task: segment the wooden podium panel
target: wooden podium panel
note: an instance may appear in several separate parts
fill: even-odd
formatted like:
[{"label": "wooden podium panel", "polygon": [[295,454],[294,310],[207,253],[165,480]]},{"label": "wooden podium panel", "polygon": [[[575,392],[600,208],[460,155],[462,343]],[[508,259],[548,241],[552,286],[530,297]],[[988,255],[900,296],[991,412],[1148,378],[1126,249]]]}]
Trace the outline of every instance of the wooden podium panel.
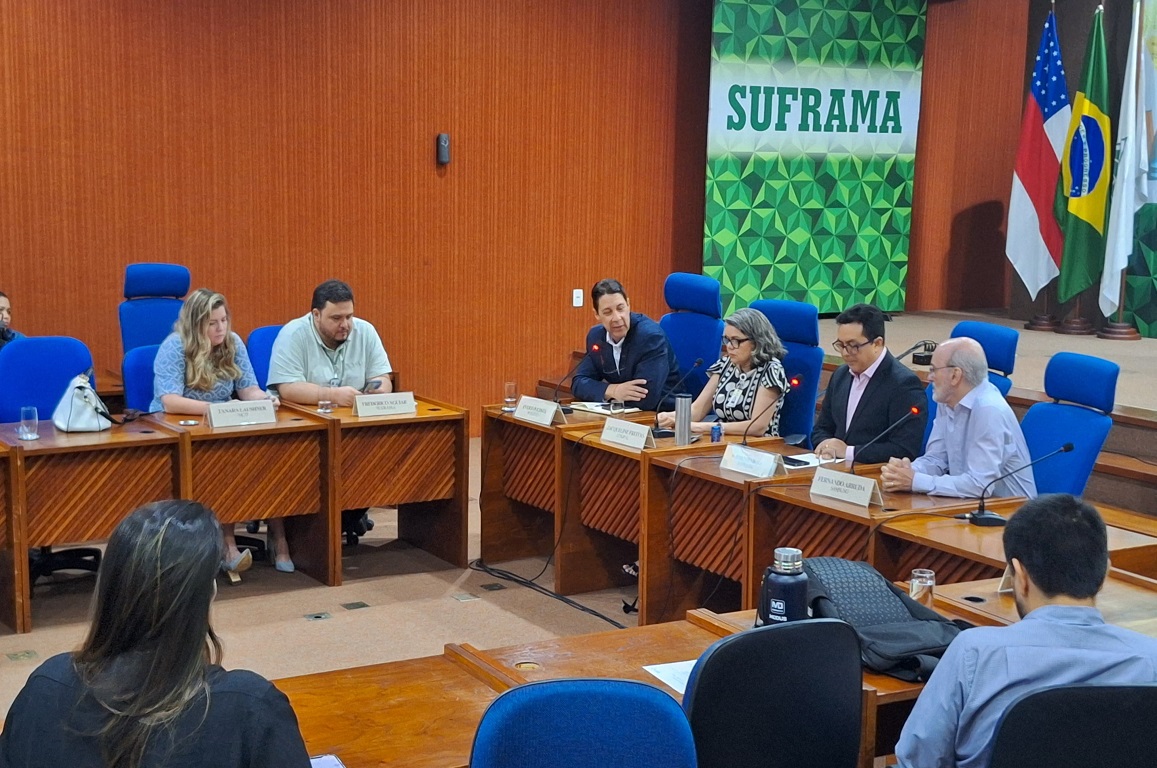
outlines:
[{"label": "wooden podium panel", "polygon": [[326,421],[284,405],[276,411],[276,423],[211,429],[201,418],[194,426],[181,426],[178,422],[190,417],[158,413],[148,417],[181,435],[181,496],[209,505],[223,524],[284,517],[290,551],[297,569],[327,585],[341,584],[338,520],[328,492],[334,465],[329,455],[331,441]]},{"label": "wooden podium panel", "polygon": [[[750,489],[762,483],[791,481],[791,476],[767,481],[721,468],[720,462],[727,445],[721,443],[645,455],[643,460],[642,497],[642,543],[640,547],[639,624],[678,620],[690,609],[699,607],[716,592],[722,578],[743,583],[750,546],[747,506]],[[772,449],[785,454],[799,452],[779,441],[759,439],[751,444],[771,443]]]},{"label": "wooden podium panel", "polygon": [[468,511],[468,465],[469,459],[468,412],[455,406],[425,398],[416,398],[416,414],[409,415],[355,417],[351,408],[336,408],[332,414],[316,414],[330,424],[335,466],[340,468],[332,479],[337,510],[377,506],[397,507],[399,538],[461,568],[467,567]]},{"label": "wooden podium panel", "polygon": [[5,490],[5,545],[0,556],[0,619],[18,632],[30,632],[32,623],[27,549],[106,539],[124,517],[143,504],[176,497],[179,491],[179,436],[147,419],[94,433],[66,433],[57,431],[50,421],[40,422],[38,441],[20,441],[15,434],[16,424],[0,425],[0,442],[5,448],[7,467]]},{"label": "wooden podium panel", "polygon": [[[603,416],[578,410],[566,415],[567,425],[541,426],[516,419],[496,404],[483,409],[481,492],[479,502],[481,517],[481,556],[486,562],[499,562],[519,558],[548,555],[554,550],[556,538],[556,517],[559,497],[558,482],[563,444],[560,439],[561,429],[580,428],[585,431],[600,430],[605,420]],[[632,414],[631,419],[653,418],[652,414]]]}]

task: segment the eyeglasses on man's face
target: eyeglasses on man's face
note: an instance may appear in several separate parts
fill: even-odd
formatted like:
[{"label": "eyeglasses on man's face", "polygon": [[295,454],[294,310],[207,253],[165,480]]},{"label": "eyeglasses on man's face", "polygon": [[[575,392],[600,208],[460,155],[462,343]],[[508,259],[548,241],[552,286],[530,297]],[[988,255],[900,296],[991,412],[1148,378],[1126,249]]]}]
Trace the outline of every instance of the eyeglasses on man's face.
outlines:
[{"label": "eyeglasses on man's face", "polygon": [[732,349],[737,349],[744,343],[751,340],[750,338],[740,337],[734,337],[722,336],[722,345],[727,348]]},{"label": "eyeglasses on man's face", "polygon": [[863,348],[872,345],[875,339],[863,342],[844,342],[837,340],[832,343],[833,348],[841,355],[855,355]]},{"label": "eyeglasses on man's face", "polygon": [[944,366],[929,366],[929,375],[935,375],[939,371],[943,371],[948,369],[957,368],[960,366],[946,365]]}]

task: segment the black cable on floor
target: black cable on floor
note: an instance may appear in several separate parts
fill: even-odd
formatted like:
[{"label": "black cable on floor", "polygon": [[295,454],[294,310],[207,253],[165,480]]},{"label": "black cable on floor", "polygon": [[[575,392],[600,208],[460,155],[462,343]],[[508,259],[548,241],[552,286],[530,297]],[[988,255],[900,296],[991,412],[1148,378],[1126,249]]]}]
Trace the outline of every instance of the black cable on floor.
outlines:
[{"label": "black cable on floor", "polygon": [[506,570],[488,565],[479,558],[469,563],[470,569],[482,572],[497,579],[512,582],[557,600],[582,612],[601,619],[619,629],[626,629],[626,626],[593,609],[545,587],[530,579]]}]

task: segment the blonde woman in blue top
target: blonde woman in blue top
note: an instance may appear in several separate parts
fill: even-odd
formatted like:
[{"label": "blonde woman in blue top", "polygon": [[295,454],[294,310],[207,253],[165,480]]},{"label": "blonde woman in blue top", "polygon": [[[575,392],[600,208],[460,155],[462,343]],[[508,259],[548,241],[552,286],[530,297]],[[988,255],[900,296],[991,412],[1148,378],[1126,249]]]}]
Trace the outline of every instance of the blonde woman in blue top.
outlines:
[{"label": "blonde woman in blue top", "polygon": [[[205,417],[209,405],[232,400],[261,400],[269,397],[258,385],[246,348],[239,335],[231,331],[229,310],[224,295],[203,288],[195,291],[185,300],[172,333],[160,345],[154,364],[154,398],[149,410]],[[277,518],[268,519],[269,545],[277,570],[288,573],[294,570],[285,537],[283,520]],[[222,524],[222,533],[225,546],[223,569],[236,572],[247,570],[253,561],[250,551],[238,551],[232,524]]]},{"label": "blonde woman in blue top", "polygon": [[[725,434],[760,436],[777,436],[782,401],[790,388],[781,360],[786,356],[786,351],[769,320],[759,311],[744,307],[726,318],[720,359],[708,369],[708,382],[692,405],[691,430],[698,433],[709,432],[715,422],[704,420],[713,411]],[[675,420],[674,411],[658,413],[659,427],[673,428]]]}]

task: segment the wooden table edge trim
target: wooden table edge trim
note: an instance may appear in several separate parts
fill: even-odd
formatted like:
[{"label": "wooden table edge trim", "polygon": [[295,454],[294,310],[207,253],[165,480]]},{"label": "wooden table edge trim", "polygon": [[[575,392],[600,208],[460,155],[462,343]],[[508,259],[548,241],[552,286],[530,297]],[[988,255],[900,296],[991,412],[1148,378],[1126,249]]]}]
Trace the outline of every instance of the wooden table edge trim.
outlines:
[{"label": "wooden table edge trim", "polygon": [[485,653],[468,644],[449,643],[444,646],[444,656],[451,662],[455,664],[496,691],[501,692],[526,683],[526,679],[509,674],[498,664],[492,661]]}]

